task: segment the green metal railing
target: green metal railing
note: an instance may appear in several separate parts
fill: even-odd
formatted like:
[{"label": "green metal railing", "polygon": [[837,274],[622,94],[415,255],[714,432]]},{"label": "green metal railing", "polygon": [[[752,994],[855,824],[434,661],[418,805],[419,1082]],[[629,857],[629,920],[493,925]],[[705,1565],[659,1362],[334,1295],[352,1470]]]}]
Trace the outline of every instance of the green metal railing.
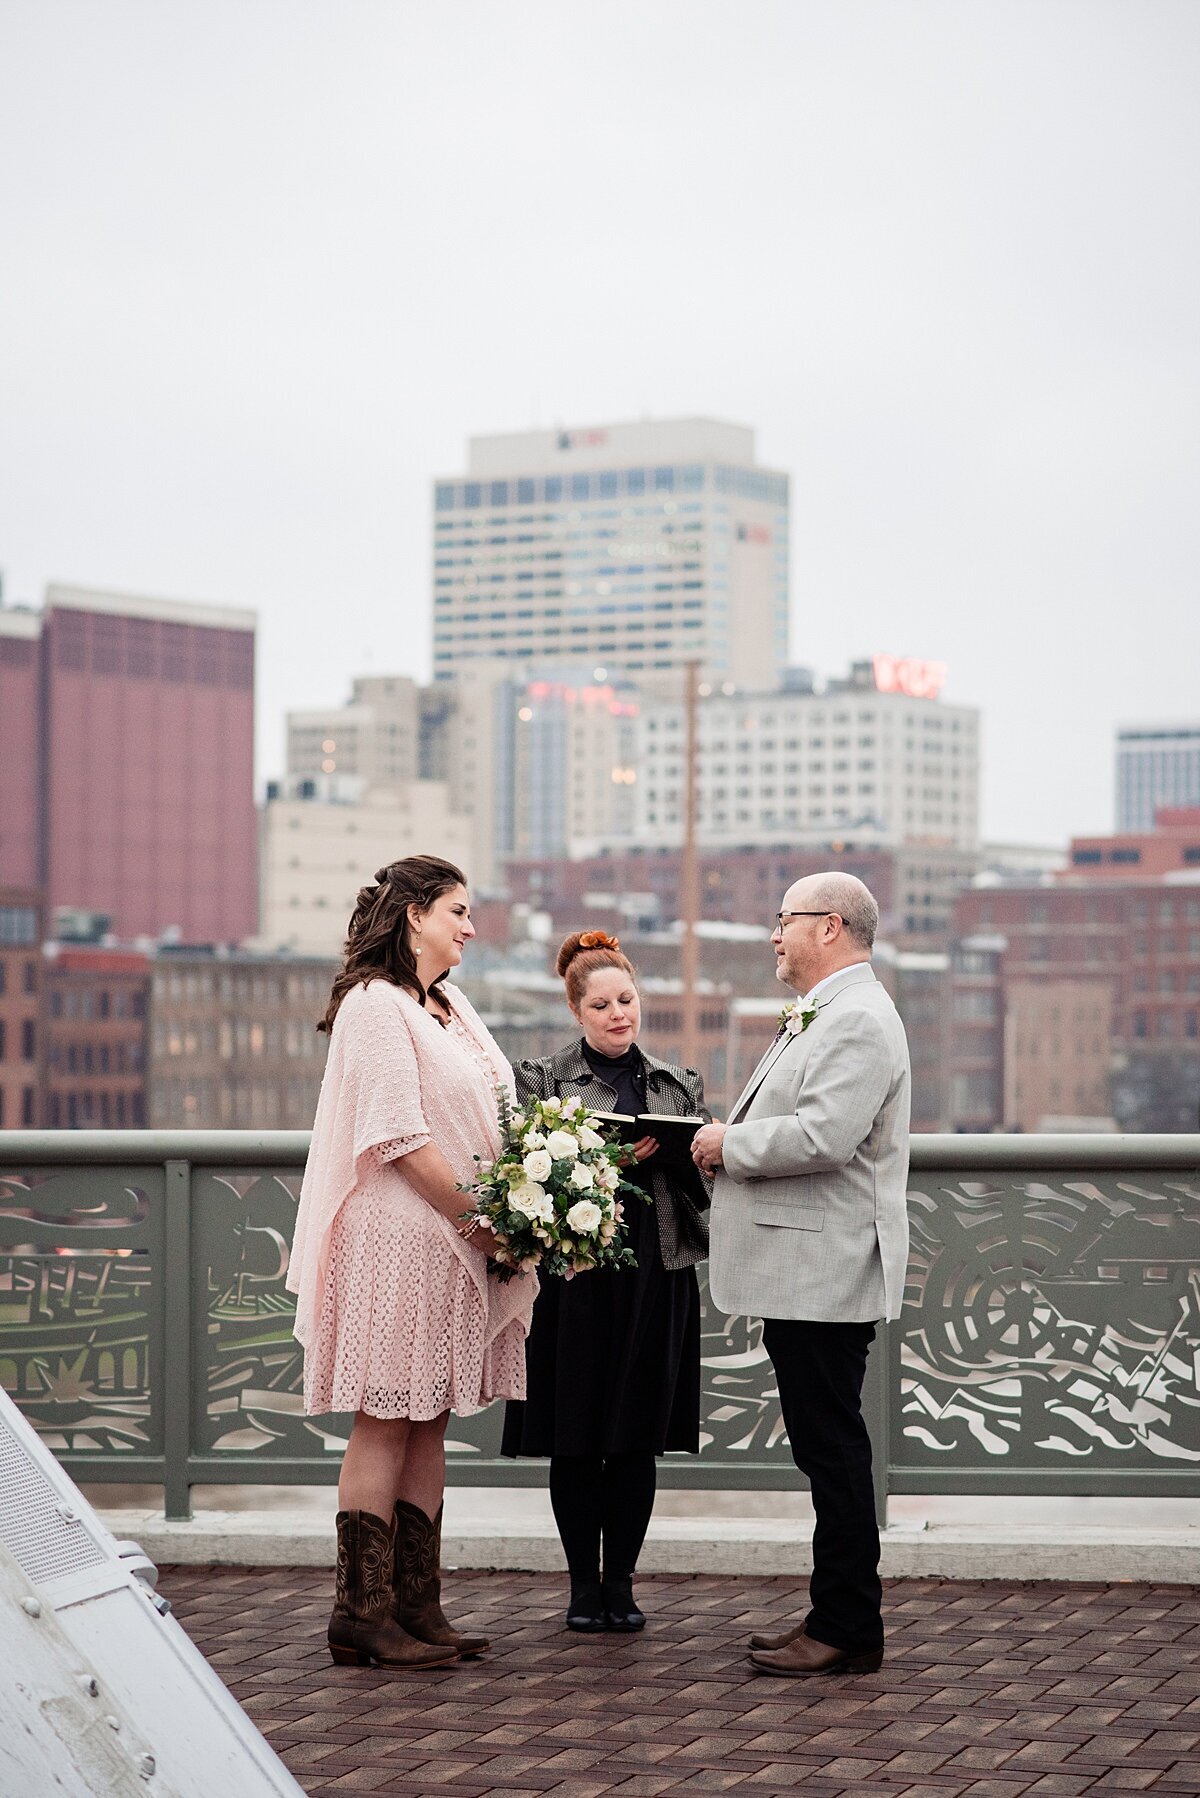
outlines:
[{"label": "green metal railing", "polygon": [[[1200,1136],[917,1137],[913,1139],[910,1205],[912,1244],[904,1314],[872,1352],[864,1404],[872,1429],[881,1515],[889,1492],[1200,1496]],[[79,1480],[162,1483],[168,1516],[189,1516],[191,1486],[210,1483],[334,1483],[350,1419],[302,1415],[300,1359],[284,1277],[308,1135],[300,1132],[8,1132],[0,1134],[0,1380]],[[717,1487],[792,1487],[796,1480],[757,1320],[726,1318],[711,1306],[704,1279],[702,1453],[664,1459],[663,1484]],[[452,1423],[448,1443],[451,1481],[474,1484],[541,1484],[543,1465],[499,1459],[500,1406]]]}]

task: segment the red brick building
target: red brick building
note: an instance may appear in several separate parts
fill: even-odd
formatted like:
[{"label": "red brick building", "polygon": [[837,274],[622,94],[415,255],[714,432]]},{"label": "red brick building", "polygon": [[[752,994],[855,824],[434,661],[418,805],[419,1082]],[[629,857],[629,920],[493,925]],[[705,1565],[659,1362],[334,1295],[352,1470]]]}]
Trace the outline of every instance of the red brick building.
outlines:
[{"label": "red brick building", "polygon": [[41,962],[41,895],[29,889],[0,888],[0,1128],[34,1127],[38,1123],[37,1100],[40,1079],[41,1037],[39,1022],[39,997]]},{"label": "red brick building", "polygon": [[0,607],[0,718],[3,722],[4,741],[0,757],[0,885],[23,889],[37,888],[40,882],[38,769],[39,753],[40,614]]},{"label": "red brick building", "polygon": [[[1127,1128],[1194,1128],[1200,1097],[1200,880],[1088,876],[1037,887],[974,889],[963,894],[955,907],[956,945],[951,979],[952,1039],[950,1050],[950,1127],[969,1130],[1027,1126],[1036,1088],[1055,1116],[1105,1115],[1105,1066],[1112,1113]],[[1104,1019],[1109,1019],[1107,1044],[1097,1050],[1094,1035]],[[1060,1067],[1052,1067],[1054,1040],[1061,1042]]]},{"label": "red brick building", "polygon": [[43,888],[48,915],[65,906],[107,914],[118,937],[157,936],[174,927],[190,941],[240,941],[257,926],[257,837],[253,793],[254,617],[251,613],[51,587],[43,614],[0,610],[0,708],[7,732],[0,780],[0,882]]},{"label": "red brick building", "polygon": [[1003,979],[1102,978],[1111,985],[1113,996],[1113,1041],[1119,1046],[1145,1041],[1181,1044],[1200,1041],[1200,880],[1194,884],[1124,880],[1112,883],[1092,881],[1033,888],[973,890],[963,894],[954,910],[959,937],[990,935],[1004,937]]},{"label": "red brick building", "polygon": [[[786,888],[800,877],[834,867],[863,879],[878,901],[881,914],[881,936],[898,945],[934,949],[949,941],[954,900],[978,870],[979,856],[940,845],[906,844],[898,848],[862,847],[834,843],[817,849],[755,848],[709,850],[700,852],[701,917],[708,920],[770,926]],[[552,913],[556,930],[605,926],[601,916],[638,920],[650,927],[677,919],[680,912],[680,850],[633,850],[573,860],[509,861],[505,876],[513,899]]]},{"label": "red brick building", "polygon": [[42,985],[43,1049],[42,1128],[133,1128],[146,1126],[147,1020],[151,964],[149,956],[125,949],[53,944],[43,964]]},{"label": "red brick building", "polygon": [[1080,877],[1141,880],[1162,878],[1172,874],[1194,871],[1200,878],[1200,808],[1164,808],[1157,811],[1154,832],[1072,839],[1067,879]]}]

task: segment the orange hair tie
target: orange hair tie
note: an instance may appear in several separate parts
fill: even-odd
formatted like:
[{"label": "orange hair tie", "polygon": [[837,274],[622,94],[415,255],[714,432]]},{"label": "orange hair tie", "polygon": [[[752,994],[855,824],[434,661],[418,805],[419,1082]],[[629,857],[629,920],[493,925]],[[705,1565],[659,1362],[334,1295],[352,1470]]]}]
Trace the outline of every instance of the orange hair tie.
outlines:
[{"label": "orange hair tie", "polygon": [[580,949],[604,949],[619,951],[620,947],[619,940],[602,931],[592,931],[581,934],[579,941]]}]

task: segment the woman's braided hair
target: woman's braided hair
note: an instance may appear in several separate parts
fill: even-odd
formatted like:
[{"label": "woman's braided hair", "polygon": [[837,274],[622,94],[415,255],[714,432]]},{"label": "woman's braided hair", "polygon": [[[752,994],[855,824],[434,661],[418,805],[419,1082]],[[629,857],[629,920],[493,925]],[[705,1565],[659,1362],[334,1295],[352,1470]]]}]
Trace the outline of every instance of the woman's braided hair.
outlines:
[{"label": "woman's braided hair", "polygon": [[448,970],[441,970],[426,989],[418,975],[408,916],[409,905],[426,912],[439,896],[467,882],[462,870],[436,856],[416,855],[391,863],[377,872],[374,883],[361,887],[348,929],[343,966],[334,980],[327,1010],[316,1029],[329,1033],[344,997],[358,984],[379,977],[406,990],[423,1004],[429,991],[446,1005],[440,984]]}]

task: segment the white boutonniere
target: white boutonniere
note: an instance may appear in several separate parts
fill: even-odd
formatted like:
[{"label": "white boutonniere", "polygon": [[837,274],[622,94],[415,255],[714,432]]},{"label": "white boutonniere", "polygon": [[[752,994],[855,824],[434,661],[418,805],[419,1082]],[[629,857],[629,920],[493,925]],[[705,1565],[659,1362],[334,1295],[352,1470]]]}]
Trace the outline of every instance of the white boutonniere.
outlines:
[{"label": "white boutonniere", "polygon": [[793,1001],[791,1004],[784,1006],[780,1014],[778,1029],[779,1035],[786,1031],[790,1035],[801,1035],[812,1023],[818,1014],[820,1007],[816,1006],[801,1009],[798,1001]]}]

